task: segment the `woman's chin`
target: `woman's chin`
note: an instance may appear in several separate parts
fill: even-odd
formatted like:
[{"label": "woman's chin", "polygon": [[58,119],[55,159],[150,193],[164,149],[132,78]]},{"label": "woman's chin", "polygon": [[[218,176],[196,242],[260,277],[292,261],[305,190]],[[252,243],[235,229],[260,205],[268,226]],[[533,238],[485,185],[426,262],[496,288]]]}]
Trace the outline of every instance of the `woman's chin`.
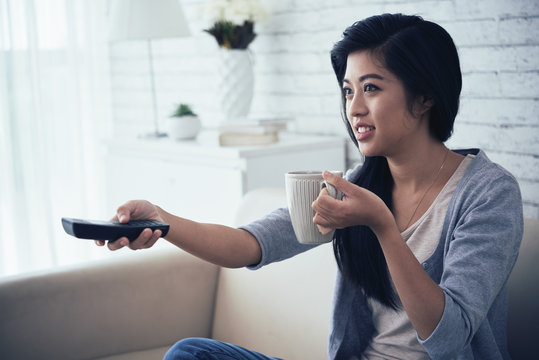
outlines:
[{"label": "woman's chin", "polygon": [[369,157],[378,155],[371,146],[367,146],[366,144],[358,143],[358,148],[360,152],[363,156],[367,156]]}]

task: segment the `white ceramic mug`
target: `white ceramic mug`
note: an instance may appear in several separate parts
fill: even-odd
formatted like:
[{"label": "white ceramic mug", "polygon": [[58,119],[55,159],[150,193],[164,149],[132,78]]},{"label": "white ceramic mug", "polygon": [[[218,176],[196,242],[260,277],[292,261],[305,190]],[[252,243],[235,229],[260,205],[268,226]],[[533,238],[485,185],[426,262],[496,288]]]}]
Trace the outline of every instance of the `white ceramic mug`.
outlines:
[{"label": "white ceramic mug", "polygon": [[[298,241],[305,244],[319,244],[332,241],[334,232],[324,235],[321,234],[313,220],[315,213],[312,207],[312,203],[316,200],[319,195],[321,190],[326,187],[330,196],[338,198],[340,194],[335,187],[325,182],[322,175],[322,171],[293,171],[285,174],[285,181],[288,207],[294,231]],[[334,174],[342,177],[342,171],[330,171]]]}]

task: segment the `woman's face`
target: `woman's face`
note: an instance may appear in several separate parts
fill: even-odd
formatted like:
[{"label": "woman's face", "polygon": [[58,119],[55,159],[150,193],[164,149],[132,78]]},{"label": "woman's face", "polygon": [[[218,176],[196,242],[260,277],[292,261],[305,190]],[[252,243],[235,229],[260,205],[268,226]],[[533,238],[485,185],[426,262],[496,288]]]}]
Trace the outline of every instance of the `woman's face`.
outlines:
[{"label": "woman's face", "polygon": [[346,100],[346,114],[362,154],[366,156],[390,156],[400,153],[414,144],[418,136],[428,135],[428,119],[421,116],[424,111],[415,116],[410,113],[403,84],[399,79],[380,64],[369,51],[358,51],[350,54],[347,59],[347,65],[343,83],[343,88]]}]

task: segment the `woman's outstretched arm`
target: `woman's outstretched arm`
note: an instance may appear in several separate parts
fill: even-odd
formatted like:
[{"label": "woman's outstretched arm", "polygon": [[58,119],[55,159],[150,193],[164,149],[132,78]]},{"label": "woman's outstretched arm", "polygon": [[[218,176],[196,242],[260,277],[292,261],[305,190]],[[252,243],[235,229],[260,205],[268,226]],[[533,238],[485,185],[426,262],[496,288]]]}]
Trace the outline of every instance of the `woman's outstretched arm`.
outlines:
[{"label": "woman's outstretched arm", "polygon": [[[221,225],[196,222],[176,216],[145,200],[133,200],[119,207],[113,219],[125,223],[132,219],[148,219],[161,221],[169,224],[170,228],[165,239],[176,246],[200,258],[220,266],[235,268],[258,264],[261,258],[261,252],[260,245],[253,235],[244,230]],[[109,250],[117,250],[127,246],[133,250],[151,248],[161,236],[161,231],[157,230],[153,232],[149,229],[145,229],[138,238],[131,242],[125,237],[108,243]],[[98,245],[103,246],[106,242],[96,241]]]}]

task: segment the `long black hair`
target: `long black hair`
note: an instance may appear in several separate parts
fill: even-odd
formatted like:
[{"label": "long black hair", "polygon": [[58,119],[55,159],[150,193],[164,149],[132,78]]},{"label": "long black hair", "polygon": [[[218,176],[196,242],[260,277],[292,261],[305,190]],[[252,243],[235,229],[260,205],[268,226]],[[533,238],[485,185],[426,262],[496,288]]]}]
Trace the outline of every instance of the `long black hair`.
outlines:
[{"label": "long black hair", "polygon": [[[403,83],[409,112],[413,112],[413,104],[419,95],[433,101],[429,118],[429,130],[432,137],[444,142],[452,135],[454,121],[458,110],[462,78],[457,50],[449,34],[440,26],[416,16],[397,14],[384,14],[370,17],[355,23],[344,31],[342,39],[335,44],[331,52],[331,61],[341,90],[346,69],[348,55],[353,52],[367,50]],[[367,226],[353,226],[348,228],[337,230],[334,242],[334,251],[338,266],[345,279],[360,287],[365,295],[375,299],[394,310],[400,306],[391,283],[385,258],[376,236]],[[386,159],[381,156],[366,157],[357,179],[351,179],[354,183],[371,191],[380,197],[391,210],[392,202],[393,179]],[[342,115],[352,141],[358,145],[346,115],[346,96],[342,90]]]}]

